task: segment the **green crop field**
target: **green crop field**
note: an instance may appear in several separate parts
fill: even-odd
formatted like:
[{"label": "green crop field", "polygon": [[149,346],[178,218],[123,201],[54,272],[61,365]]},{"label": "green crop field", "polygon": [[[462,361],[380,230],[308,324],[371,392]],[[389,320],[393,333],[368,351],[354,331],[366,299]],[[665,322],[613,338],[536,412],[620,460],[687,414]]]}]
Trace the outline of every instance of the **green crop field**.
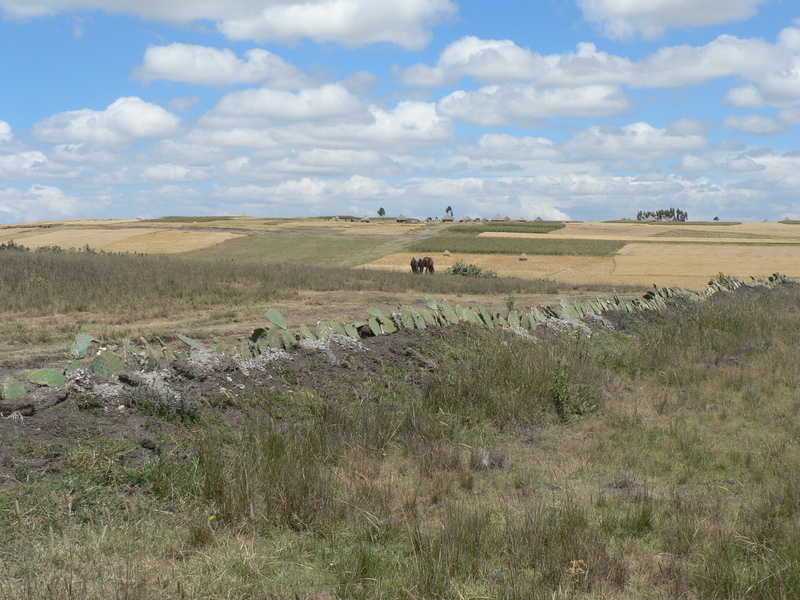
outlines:
[{"label": "green crop field", "polygon": [[254,262],[267,263],[284,262],[313,265],[350,267],[365,263],[395,251],[404,246],[402,241],[386,236],[351,236],[341,233],[309,228],[305,231],[268,231],[262,234],[246,236],[220,245],[202,249],[187,254],[189,258],[231,260],[238,262]]},{"label": "green crop field", "polygon": [[538,239],[510,237],[488,237],[459,233],[452,233],[448,230],[440,234],[409,245],[406,250],[416,253],[440,253],[446,251],[462,253],[487,254],[567,255],[584,256],[610,256],[623,247],[626,242],[614,240],[569,239],[549,238]]},{"label": "green crop field", "polygon": [[529,222],[489,223],[475,223],[452,225],[446,230],[451,233],[468,233],[477,234],[485,232],[500,232],[523,233],[545,234],[565,227],[564,222],[534,221]]}]

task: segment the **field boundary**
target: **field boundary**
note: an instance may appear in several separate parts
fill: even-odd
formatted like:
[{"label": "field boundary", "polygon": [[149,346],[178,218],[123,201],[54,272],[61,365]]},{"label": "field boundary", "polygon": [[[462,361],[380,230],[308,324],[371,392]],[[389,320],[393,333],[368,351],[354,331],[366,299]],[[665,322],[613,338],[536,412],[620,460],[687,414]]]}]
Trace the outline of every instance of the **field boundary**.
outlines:
[{"label": "field boundary", "polygon": [[[176,350],[159,337],[152,344],[142,337],[138,343],[126,340],[120,345],[102,346],[99,339],[89,334],[79,334],[67,355],[69,362],[63,371],[56,369],[38,369],[29,375],[29,382],[42,386],[61,386],[65,374],[86,368],[92,375],[107,376],[124,371],[158,371],[169,367],[176,360],[187,360],[196,352],[212,351],[218,354],[248,360],[268,353],[303,347],[338,335],[356,340],[366,337],[392,334],[399,331],[466,324],[528,333],[536,329],[539,324],[549,320],[576,321],[571,324],[576,328],[581,328],[580,319],[598,317],[607,312],[617,311],[633,314],[649,310],[658,312],[677,300],[702,301],[719,292],[732,291],[742,286],[769,287],[796,281],[777,272],[768,278],[746,282],[737,277],[720,274],[710,281],[707,289],[697,292],[679,288],[655,287],[640,298],[624,302],[616,293],[610,298],[584,302],[571,302],[563,295],[559,296],[560,307],[541,306],[522,311],[511,308],[505,316],[481,306],[463,308],[459,305],[452,306],[445,300],[437,300],[430,294],[425,295],[426,309],[418,310],[406,305],[400,305],[397,311],[385,316],[379,309],[367,308],[367,319],[345,324],[320,319],[313,328],[304,324],[292,330],[288,327],[285,317],[275,309],[268,310],[266,315],[269,325],[255,329],[234,348],[217,341],[212,349],[185,335],[177,334],[176,338],[185,346]],[[2,400],[15,400],[28,394],[25,388],[15,377],[7,377],[0,387]],[[94,352],[88,352],[94,346],[98,346]]]}]

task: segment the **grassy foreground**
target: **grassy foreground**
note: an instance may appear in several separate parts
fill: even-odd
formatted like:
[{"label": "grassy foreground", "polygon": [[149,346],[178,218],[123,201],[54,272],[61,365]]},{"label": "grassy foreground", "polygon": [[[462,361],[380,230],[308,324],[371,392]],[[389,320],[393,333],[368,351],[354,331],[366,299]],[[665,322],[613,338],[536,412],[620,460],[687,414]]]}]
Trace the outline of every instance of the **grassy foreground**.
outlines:
[{"label": "grassy foreground", "polygon": [[[751,288],[716,295],[704,303],[678,304],[661,313],[621,317],[614,332],[544,334],[537,339],[470,327],[434,330],[412,346],[439,366],[421,379],[394,365],[345,387],[254,396],[234,407],[242,418],[231,420],[209,399],[192,419],[166,421],[153,416],[146,425],[166,450],[140,463],[126,460],[136,447],[101,435],[78,436],[67,446],[38,445],[23,438],[4,440],[30,459],[14,473],[19,485],[0,487],[0,598],[63,599],[482,598],[800,598],[800,386],[799,286],[785,283],[772,290]],[[61,458],[58,470],[36,468],[37,460],[57,454]],[[191,290],[195,302],[216,291]]]}]

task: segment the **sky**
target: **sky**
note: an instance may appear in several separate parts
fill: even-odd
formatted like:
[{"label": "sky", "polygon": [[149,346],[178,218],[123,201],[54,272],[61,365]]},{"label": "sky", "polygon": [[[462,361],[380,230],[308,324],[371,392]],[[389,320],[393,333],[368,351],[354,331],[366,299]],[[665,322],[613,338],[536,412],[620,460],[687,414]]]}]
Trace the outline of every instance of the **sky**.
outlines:
[{"label": "sky", "polygon": [[0,0],[0,224],[63,219],[238,215],[277,217],[378,214],[441,218],[451,206],[455,216],[561,219],[592,221],[636,217],[637,212],[680,207],[693,220],[800,220],[800,2],[793,0],[224,0]]}]

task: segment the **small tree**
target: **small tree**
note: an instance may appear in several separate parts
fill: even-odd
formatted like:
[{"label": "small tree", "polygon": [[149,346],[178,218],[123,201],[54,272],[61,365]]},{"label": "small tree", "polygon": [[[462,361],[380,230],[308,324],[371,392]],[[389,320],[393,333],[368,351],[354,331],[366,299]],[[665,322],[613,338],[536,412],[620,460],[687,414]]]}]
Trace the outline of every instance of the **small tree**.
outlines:
[{"label": "small tree", "polygon": [[448,205],[446,209],[446,213],[449,214],[452,218],[453,214],[453,210],[452,207]]},{"label": "small tree", "polygon": [[384,208],[382,207],[380,207],[377,212],[377,214],[381,217],[385,216],[386,212]]}]

